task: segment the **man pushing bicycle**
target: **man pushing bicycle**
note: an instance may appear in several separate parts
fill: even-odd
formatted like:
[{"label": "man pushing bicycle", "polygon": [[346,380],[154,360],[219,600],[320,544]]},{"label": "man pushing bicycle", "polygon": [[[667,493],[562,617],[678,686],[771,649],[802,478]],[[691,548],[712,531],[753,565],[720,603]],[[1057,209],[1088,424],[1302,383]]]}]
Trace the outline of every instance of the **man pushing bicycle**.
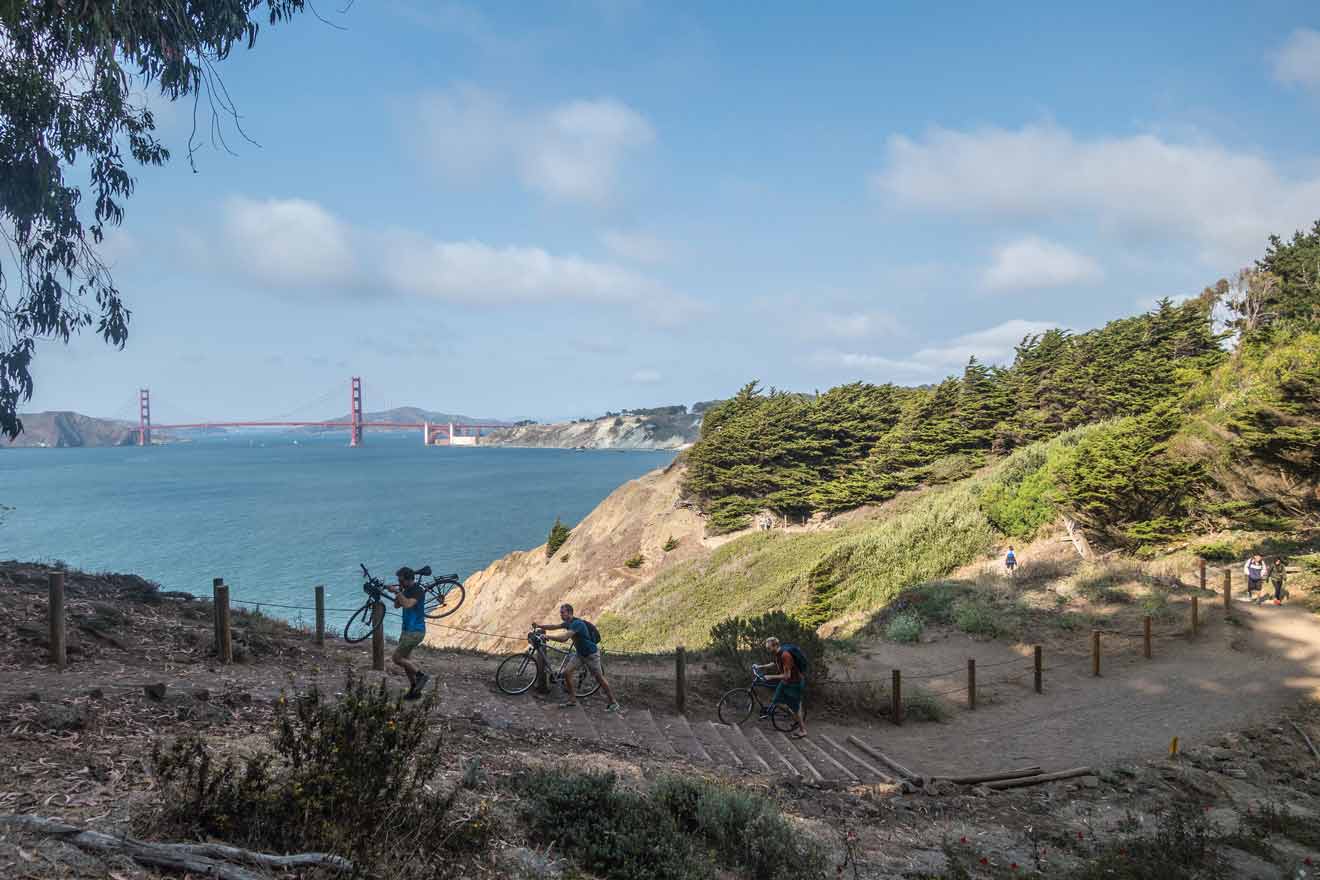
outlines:
[{"label": "man pushing bicycle", "polygon": [[563,684],[569,698],[560,707],[569,708],[577,705],[574,676],[580,667],[585,667],[599,683],[609,699],[606,711],[617,712],[621,709],[603,672],[598,644],[599,634],[591,624],[575,616],[572,604],[564,603],[559,608],[562,624],[532,624],[533,628],[542,631],[553,629],[568,630],[568,635],[556,636],[545,634],[547,639],[559,642],[572,641],[575,652],[570,658],[564,671]]},{"label": "man pushing bicycle", "polygon": [[779,639],[772,636],[765,640],[764,647],[774,658],[774,664],[757,664],[753,669],[772,668],[778,670],[775,674],[764,676],[767,682],[778,682],[770,705],[782,704],[792,711],[796,727],[792,735],[795,739],[807,736],[802,700],[805,683],[806,658],[795,645],[782,645]]}]

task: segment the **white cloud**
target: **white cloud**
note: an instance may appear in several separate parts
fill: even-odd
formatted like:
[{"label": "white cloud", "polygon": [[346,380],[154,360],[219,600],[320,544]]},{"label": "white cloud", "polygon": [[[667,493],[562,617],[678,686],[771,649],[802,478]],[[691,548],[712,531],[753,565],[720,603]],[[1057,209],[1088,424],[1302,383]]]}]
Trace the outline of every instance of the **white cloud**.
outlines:
[{"label": "white cloud", "polygon": [[984,364],[1008,364],[1013,360],[1017,344],[1028,335],[1038,334],[1059,325],[1055,322],[1012,319],[987,329],[962,335],[937,346],[923,348],[907,356],[890,357],[858,352],[834,351],[819,352],[810,359],[815,365],[880,374],[898,374],[905,377],[935,378],[959,372],[973,355]]},{"label": "white cloud", "polygon": [[812,323],[825,335],[841,338],[854,339],[882,335],[890,335],[900,332],[902,327],[897,318],[888,313],[873,311],[861,311],[857,312],[820,312]]},{"label": "white cloud", "polygon": [[517,111],[497,95],[468,85],[424,95],[417,106],[418,129],[424,139],[421,150],[444,174],[461,179],[476,173],[512,166],[526,186],[552,198],[592,203],[609,201],[617,186],[620,167],[628,153],[652,143],[656,134],[643,115],[615,99],[575,100],[542,109]]},{"label": "white cloud", "polygon": [[672,245],[668,242],[647,232],[629,232],[618,230],[605,230],[600,236],[602,243],[613,253],[620,258],[633,262],[647,264],[657,264],[665,262],[672,257]]},{"label": "white cloud", "polygon": [[273,285],[298,287],[322,284],[342,284],[350,281],[355,269],[351,228],[316,203],[301,199],[253,199],[234,197],[225,202],[222,213],[223,233],[244,272],[265,283]]},{"label": "white cloud", "polygon": [[[207,250],[198,252],[199,262],[213,270],[232,264],[256,281],[274,290],[331,289],[417,295],[476,305],[502,305],[551,302],[581,302],[629,307],[652,326],[676,326],[700,313],[705,305],[628,267],[569,254],[554,254],[540,247],[439,240],[408,230],[369,231],[351,226],[320,205],[308,200],[231,198],[224,205],[218,248],[230,258],[222,263]],[[199,242],[210,239],[190,234],[184,240]]]},{"label": "white cloud", "polygon": [[1131,236],[1158,236],[1194,243],[1207,261],[1219,266],[1237,264],[1258,253],[1268,235],[1308,226],[1320,197],[1320,176],[1289,177],[1265,158],[1210,143],[1176,144],[1151,135],[1081,140],[1055,125],[1033,125],[1014,130],[991,128],[965,132],[936,128],[920,140],[898,135],[889,140],[886,168],[871,177],[872,186],[902,205],[946,214],[1002,218],[1047,218],[1090,219],[1108,230]]},{"label": "white cloud", "polygon": [[642,368],[633,372],[630,377],[631,382],[637,384],[655,384],[661,382],[663,378],[662,374],[657,370],[649,368]]},{"label": "white cloud", "polygon": [[1103,278],[1103,271],[1093,259],[1059,244],[1031,235],[995,249],[993,263],[984,272],[983,281],[989,289],[999,291],[1038,288],[1055,288],[1096,282]]},{"label": "white cloud", "polygon": [[1273,55],[1273,72],[1276,79],[1283,84],[1301,86],[1306,88],[1320,90],[1320,31],[1307,28],[1298,28],[1291,33],[1287,41]]}]

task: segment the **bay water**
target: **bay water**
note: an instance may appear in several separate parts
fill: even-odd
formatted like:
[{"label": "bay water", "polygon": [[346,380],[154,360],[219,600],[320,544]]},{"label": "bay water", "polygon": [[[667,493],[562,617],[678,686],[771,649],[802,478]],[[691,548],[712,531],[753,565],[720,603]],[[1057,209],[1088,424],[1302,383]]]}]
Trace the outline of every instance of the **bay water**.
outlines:
[{"label": "bay water", "polygon": [[[311,607],[314,584],[325,584],[328,607],[355,609],[364,600],[359,562],[390,584],[402,564],[466,577],[509,552],[542,544],[556,516],[571,525],[585,516],[617,486],[672,461],[673,452],[424,447],[412,431],[405,434],[368,433],[364,446],[350,450],[343,435],[236,434],[150,448],[16,449],[0,450],[0,504],[12,510],[0,511],[0,558],[64,563],[83,570],[136,573],[167,588],[209,597],[213,577],[223,577],[235,600]],[[265,608],[271,614],[304,623],[314,619],[311,611]],[[348,613],[329,611],[327,628],[342,628]]]}]

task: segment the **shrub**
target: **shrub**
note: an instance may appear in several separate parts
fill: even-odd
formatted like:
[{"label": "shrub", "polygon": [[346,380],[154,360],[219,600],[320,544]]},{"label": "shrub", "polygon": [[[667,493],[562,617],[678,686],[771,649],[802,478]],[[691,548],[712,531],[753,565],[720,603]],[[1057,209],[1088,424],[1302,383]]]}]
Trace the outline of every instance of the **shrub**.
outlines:
[{"label": "shrub", "polygon": [[547,559],[552,558],[555,554],[569,538],[571,534],[571,529],[563,525],[560,519],[557,517],[549,533],[546,546],[546,551]]},{"label": "shrub", "polygon": [[958,600],[953,607],[953,619],[956,626],[961,630],[973,635],[996,636],[1000,631],[994,610],[985,600],[974,597],[968,597]]},{"label": "shrub", "polygon": [[1217,541],[1204,544],[1195,548],[1196,556],[1208,562],[1229,562],[1238,560],[1238,553],[1234,545],[1227,541]]},{"label": "shrub", "polygon": [[918,642],[924,627],[921,615],[914,610],[909,610],[900,613],[893,617],[886,628],[886,637],[892,641],[903,642]]},{"label": "shrub", "polygon": [[637,553],[625,561],[624,565],[630,569],[638,569],[644,564],[645,560],[644,556],[640,553]]},{"label": "shrub", "polygon": [[730,618],[716,625],[710,632],[711,650],[714,655],[729,672],[739,678],[744,677],[751,663],[768,661],[763,641],[772,635],[783,643],[796,644],[808,659],[807,681],[812,684],[828,676],[824,642],[812,627],[783,612],[771,612],[754,618]]},{"label": "shrub", "polygon": [[442,850],[448,836],[478,830],[448,821],[449,800],[432,793],[428,785],[438,772],[446,754],[432,724],[433,696],[410,706],[391,696],[384,683],[374,688],[350,673],[343,696],[333,701],[314,686],[295,697],[279,701],[269,747],[241,760],[215,761],[202,739],[192,736],[152,749],[163,802],[153,819],[155,826],[201,838],[218,838],[244,846],[285,852],[315,850],[340,855],[354,862],[357,875],[405,875],[424,866],[394,861],[398,853],[412,851],[405,841],[426,838]]},{"label": "shrub", "polygon": [[663,551],[667,553],[675,549],[679,546],[679,541],[671,535],[667,540],[663,546]]}]

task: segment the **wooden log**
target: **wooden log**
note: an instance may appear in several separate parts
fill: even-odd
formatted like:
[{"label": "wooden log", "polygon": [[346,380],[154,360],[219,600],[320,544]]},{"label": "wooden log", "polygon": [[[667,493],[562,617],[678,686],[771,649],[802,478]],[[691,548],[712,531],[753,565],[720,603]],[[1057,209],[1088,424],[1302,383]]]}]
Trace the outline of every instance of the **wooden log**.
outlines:
[{"label": "wooden log", "polygon": [[1100,651],[1101,651],[1100,630],[1093,630],[1092,637],[1092,672],[1094,677],[1099,677],[1101,673]]},{"label": "wooden log", "polygon": [[1015,779],[1008,779],[1000,781],[985,783],[986,787],[997,790],[1035,785],[1088,775],[1092,775],[1093,771],[1088,767],[1080,767],[1067,770]]},{"label": "wooden log", "polygon": [[876,749],[866,744],[854,735],[848,735],[848,742],[852,744],[874,759],[892,770],[905,780],[920,786],[924,783],[924,778],[914,773]]},{"label": "wooden log", "polygon": [[229,599],[229,587],[222,583],[216,589],[216,609],[219,628],[218,656],[221,663],[226,664],[232,664],[233,660],[232,639]]},{"label": "wooden log", "polygon": [[60,671],[67,667],[65,605],[65,574],[61,570],[49,573],[48,586],[49,647],[50,660]]},{"label": "wooden log", "polygon": [[1206,589],[1206,563],[1205,559],[1199,559],[1198,573],[1199,575],[1199,586],[1202,590]]},{"label": "wooden log", "polygon": [[686,688],[686,678],[685,674],[686,666],[685,648],[681,645],[676,647],[675,658],[675,701],[677,714],[685,716]]},{"label": "wooden log", "polygon": [[1191,596],[1191,632],[1193,639],[1199,635],[1199,619],[1198,596]]},{"label": "wooden log", "polygon": [[1040,775],[1042,769],[1038,766],[1009,771],[1000,771],[983,774],[949,777],[935,777],[934,780],[941,780],[960,785],[975,785],[987,782],[1021,778]]},{"label": "wooden log", "polygon": [[1083,560],[1092,558],[1092,552],[1084,533],[1080,526],[1072,518],[1065,518],[1065,527],[1077,553]]},{"label": "wooden log", "polygon": [[384,660],[385,656],[384,647],[384,627],[383,622],[385,610],[384,604],[378,601],[372,604],[372,622],[373,626],[372,637],[372,667],[374,671],[385,671]]},{"label": "wooden log", "polygon": [[1225,568],[1223,574],[1223,604],[1225,613],[1231,615],[1232,613],[1231,586],[1232,582],[1232,573],[1230,568]]},{"label": "wooden log", "polygon": [[1039,694],[1043,692],[1043,678],[1042,645],[1035,645],[1033,652],[1034,678],[1034,686],[1035,692]]},{"label": "wooden log", "polygon": [[969,710],[976,710],[976,670],[974,658],[968,658],[967,665],[967,701]]},{"label": "wooden log", "polygon": [[[33,815],[0,815],[0,826],[17,829],[34,834],[57,837],[81,849],[105,853],[122,853],[140,864],[226,880],[268,880],[268,869],[328,868],[340,872],[352,872],[354,867],[351,862],[338,856],[322,853],[305,853],[281,856],[257,852],[217,843],[199,844],[152,843],[125,836],[121,837],[90,830]],[[249,865],[261,870],[250,870],[241,865]]]},{"label": "wooden log", "polygon": [[1152,617],[1148,615],[1144,617],[1143,626],[1144,650],[1144,658],[1148,660],[1152,657]]},{"label": "wooden log", "polygon": [[847,757],[870,774],[883,782],[892,784],[897,781],[894,778],[866,760],[853,751],[844,746],[825,734],[816,734],[834,749]]},{"label": "wooden log", "polygon": [[323,646],[325,641],[325,589],[324,585],[315,585],[315,644],[318,646]]},{"label": "wooden log", "polygon": [[891,703],[891,717],[895,725],[901,725],[903,720],[903,710],[901,686],[901,671],[895,668],[892,672]]},{"label": "wooden log", "polygon": [[213,581],[213,643],[215,647],[216,656],[220,656],[220,627],[218,597],[219,588],[223,583],[223,578],[215,577]]}]

